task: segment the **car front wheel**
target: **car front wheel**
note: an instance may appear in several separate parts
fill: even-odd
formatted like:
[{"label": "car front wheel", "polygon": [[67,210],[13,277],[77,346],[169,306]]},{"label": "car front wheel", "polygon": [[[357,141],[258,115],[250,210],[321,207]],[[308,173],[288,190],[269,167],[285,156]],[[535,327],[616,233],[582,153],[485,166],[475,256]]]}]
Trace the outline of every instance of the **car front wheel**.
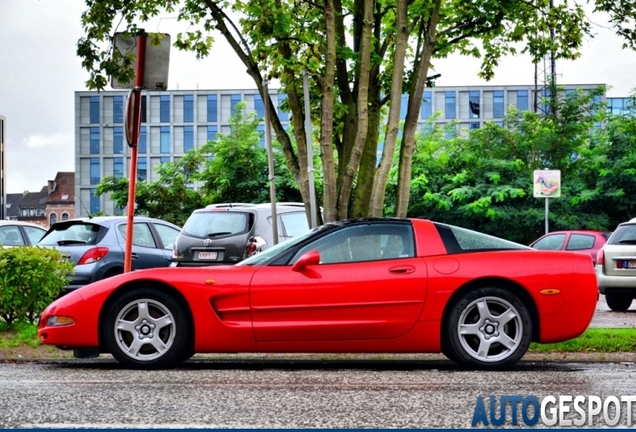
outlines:
[{"label": "car front wheel", "polygon": [[190,352],[191,348],[190,337],[192,333],[185,307],[182,301],[164,292],[152,289],[136,289],[122,295],[108,310],[105,321],[105,342],[109,351],[119,362],[128,367],[139,369],[158,369],[171,367],[187,358],[185,354]]},{"label": "car front wheel", "polygon": [[464,294],[453,303],[444,327],[445,346],[444,350],[449,358],[467,367],[492,370],[509,368],[518,362],[527,351],[531,338],[532,321],[526,306],[518,297],[509,291],[496,287],[485,287],[470,291]]},{"label": "car front wheel", "polygon": [[633,299],[631,295],[624,294],[618,293],[606,292],[605,297],[608,306],[611,310],[616,311],[624,311],[628,310],[631,305]]}]

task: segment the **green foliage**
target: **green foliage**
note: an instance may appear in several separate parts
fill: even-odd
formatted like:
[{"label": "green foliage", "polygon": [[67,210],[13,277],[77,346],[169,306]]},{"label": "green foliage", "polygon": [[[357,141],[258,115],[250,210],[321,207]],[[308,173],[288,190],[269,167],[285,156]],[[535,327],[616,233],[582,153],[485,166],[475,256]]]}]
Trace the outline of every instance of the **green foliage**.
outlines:
[{"label": "green foliage", "polygon": [[[549,227],[552,231],[562,229],[590,229],[613,230],[616,225],[636,215],[636,204],[625,198],[636,194],[636,117],[629,115],[607,117],[603,108],[597,101],[598,90],[588,93],[576,93],[558,98],[554,113],[546,116],[510,109],[502,127],[492,123],[450,139],[444,139],[445,132],[437,126],[420,137],[414,158],[409,215],[428,218],[475,229],[523,243],[527,245],[545,232],[545,200],[533,198],[533,170],[547,168],[561,170],[562,185],[561,197],[549,200]],[[602,121],[607,127],[596,128]]]},{"label": "green foliage", "polygon": [[[200,154],[205,155],[203,168],[193,176],[202,185],[200,189],[206,203],[237,202],[261,203],[270,201],[269,174],[267,150],[260,145],[262,137],[257,128],[262,120],[253,113],[245,114],[245,102],[238,103],[230,120],[231,130],[229,134],[218,134],[216,140],[208,143],[200,149]],[[300,194],[284,163],[284,157],[278,148],[274,148],[275,157],[274,172],[277,201],[302,201]]]},{"label": "green foliage", "polygon": [[74,266],[72,262],[63,261],[61,253],[55,249],[35,247],[0,248],[0,316],[10,329],[15,321],[25,321],[34,322],[45,307],[62,293],[63,287],[69,282],[67,277],[73,270]]}]

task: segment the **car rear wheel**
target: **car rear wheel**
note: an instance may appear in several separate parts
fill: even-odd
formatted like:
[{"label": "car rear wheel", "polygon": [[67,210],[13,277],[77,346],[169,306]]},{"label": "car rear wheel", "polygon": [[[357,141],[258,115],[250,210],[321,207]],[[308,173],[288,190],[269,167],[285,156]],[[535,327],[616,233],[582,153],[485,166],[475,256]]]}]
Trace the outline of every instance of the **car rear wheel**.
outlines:
[{"label": "car rear wheel", "polygon": [[445,353],[451,359],[467,367],[492,370],[509,368],[518,362],[526,352],[530,343],[532,324],[530,314],[524,303],[513,293],[498,287],[485,287],[467,292],[450,305],[450,312],[444,326]]},{"label": "car rear wheel", "polygon": [[108,310],[105,321],[105,343],[110,353],[121,363],[128,367],[140,369],[158,369],[171,367],[191,356],[192,345],[190,341],[192,332],[185,306],[181,300],[162,291],[147,289],[137,289],[123,294]]},{"label": "car rear wheel", "polygon": [[624,311],[628,310],[631,305],[633,299],[631,295],[619,293],[606,292],[605,297],[608,306],[611,310],[616,311]]}]

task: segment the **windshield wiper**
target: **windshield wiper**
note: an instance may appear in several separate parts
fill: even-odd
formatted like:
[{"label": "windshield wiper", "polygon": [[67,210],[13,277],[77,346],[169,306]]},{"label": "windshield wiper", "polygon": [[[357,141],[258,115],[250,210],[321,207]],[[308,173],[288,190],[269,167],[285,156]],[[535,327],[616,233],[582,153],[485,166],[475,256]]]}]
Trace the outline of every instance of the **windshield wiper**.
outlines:
[{"label": "windshield wiper", "polygon": [[215,232],[207,234],[207,237],[211,238],[214,237],[224,235],[228,235],[233,233],[231,232]]},{"label": "windshield wiper", "polygon": [[67,239],[65,240],[61,240],[56,243],[60,246],[68,245],[87,244],[87,242],[86,241],[78,240],[71,240]]}]

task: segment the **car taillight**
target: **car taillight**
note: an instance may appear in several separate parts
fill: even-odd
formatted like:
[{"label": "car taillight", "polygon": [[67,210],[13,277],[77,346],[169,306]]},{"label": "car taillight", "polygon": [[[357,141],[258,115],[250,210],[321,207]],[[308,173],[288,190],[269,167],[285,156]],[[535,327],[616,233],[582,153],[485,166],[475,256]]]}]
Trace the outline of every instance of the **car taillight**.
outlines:
[{"label": "car taillight", "polygon": [[596,259],[596,264],[599,265],[604,265],[604,253],[603,249],[601,249],[597,252]]},{"label": "car taillight", "polygon": [[267,244],[263,238],[259,236],[254,236],[249,238],[247,243],[245,247],[244,258],[250,257],[260,252],[263,246]]},{"label": "car taillight", "polygon": [[86,264],[90,264],[98,261],[105,257],[109,253],[109,249],[105,247],[98,247],[87,250],[79,260],[78,265]]}]

